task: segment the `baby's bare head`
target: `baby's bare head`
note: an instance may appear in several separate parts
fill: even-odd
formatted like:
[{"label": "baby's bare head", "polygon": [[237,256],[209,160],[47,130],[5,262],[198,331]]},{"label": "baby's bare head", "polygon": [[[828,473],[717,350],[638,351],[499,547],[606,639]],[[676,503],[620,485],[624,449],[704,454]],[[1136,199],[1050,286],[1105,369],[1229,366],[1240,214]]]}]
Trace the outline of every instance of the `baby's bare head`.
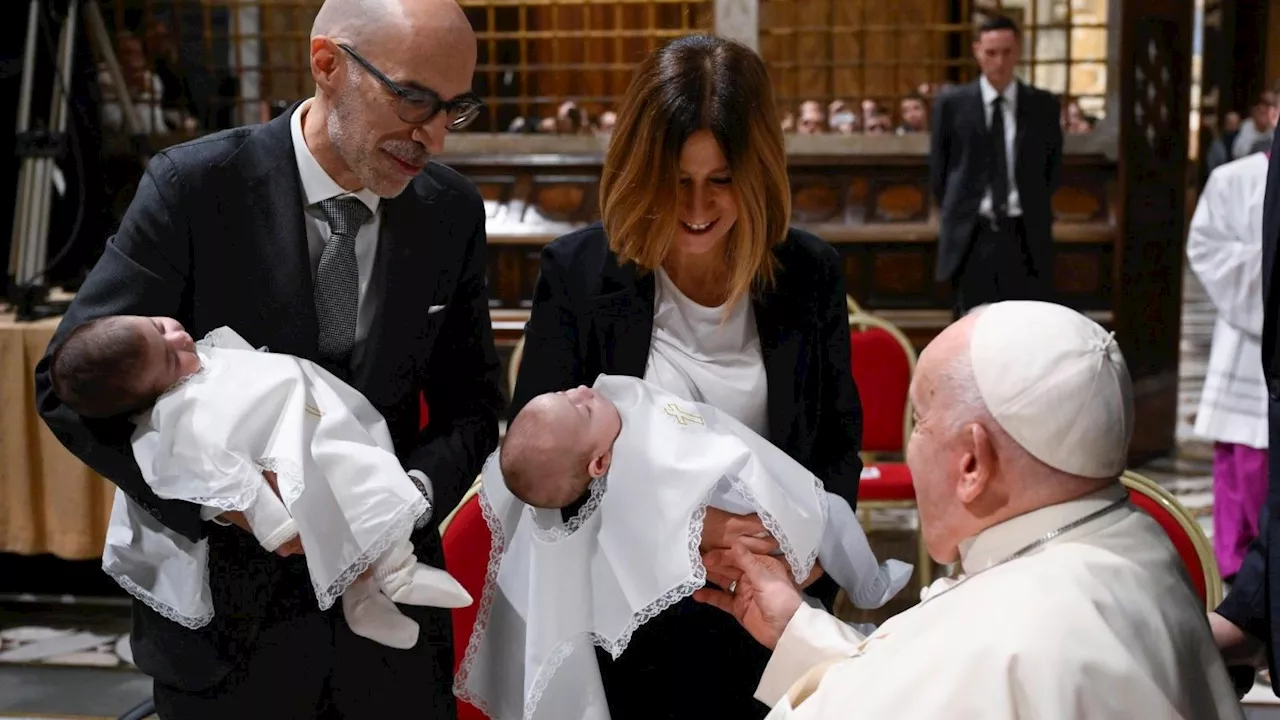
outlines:
[{"label": "baby's bare head", "polygon": [[612,445],[620,429],[620,417],[612,403],[588,388],[582,387],[567,392],[542,394],[530,401],[513,420],[507,432],[500,454],[500,466],[507,488],[520,500],[534,507],[553,509],[566,507],[583,495],[593,478],[602,476],[610,466]]},{"label": "baby's bare head", "polygon": [[50,368],[54,392],[70,409],[85,417],[103,418],[136,411],[152,403],[160,393],[183,377],[199,370],[199,360],[191,338],[177,321],[170,318],[130,316],[107,316],[90,321],[74,329],[55,351]]}]

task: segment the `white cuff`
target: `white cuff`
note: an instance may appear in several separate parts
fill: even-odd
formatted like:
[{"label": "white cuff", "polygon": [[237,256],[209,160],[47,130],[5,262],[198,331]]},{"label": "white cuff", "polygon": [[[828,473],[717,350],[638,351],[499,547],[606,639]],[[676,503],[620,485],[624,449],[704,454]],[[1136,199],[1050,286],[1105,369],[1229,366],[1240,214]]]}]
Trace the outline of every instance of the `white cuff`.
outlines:
[{"label": "white cuff", "polygon": [[205,521],[211,521],[223,527],[232,525],[219,517],[224,511],[218,508],[210,506],[201,506],[200,515],[201,519]]},{"label": "white cuff", "polygon": [[793,685],[813,667],[826,661],[853,655],[865,637],[832,615],[802,603],[786,627],[773,652],[753,697],[772,707],[782,699]]}]

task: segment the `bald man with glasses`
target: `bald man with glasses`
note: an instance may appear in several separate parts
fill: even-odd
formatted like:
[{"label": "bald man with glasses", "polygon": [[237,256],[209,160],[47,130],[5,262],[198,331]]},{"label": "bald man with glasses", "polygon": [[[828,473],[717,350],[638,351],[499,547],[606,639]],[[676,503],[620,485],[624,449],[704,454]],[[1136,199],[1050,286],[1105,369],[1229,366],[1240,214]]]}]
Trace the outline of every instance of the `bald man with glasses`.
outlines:
[{"label": "bald man with glasses", "polygon": [[[327,0],[316,17],[310,40],[310,66],[317,93],[265,125],[234,129],[165,150],[153,159],[121,224],[50,343],[52,351],[76,326],[105,315],[169,316],[179,320],[197,339],[218,326],[229,326],[255,346],[319,362],[364,394],[386,419],[402,466],[434,508],[413,538],[417,557],[430,565],[444,566],[437,523],[459,500],[497,443],[497,418],[503,404],[485,286],[485,215],[481,198],[470,181],[430,159],[442,151],[447,134],[472,122],[482,105],[470,89],[477,45],[466,16],[453,0]],[[177,533],[207,545],[215,617],[207,626],[189,630],[135,601],[132,646],[137,665],[155,679],[156,706],[161,718],[390,718],[410,712],[425,718],[453,718],[451,625],[447,610],[402,606],[422,628],[417,646],[394,650],[350,633],[339,611],[319,612],[303,557],[265,553],[234,511],[217,515],[193,504],[158,498],[143,481],[129,446],[133,426],[126,417],[95,421],[75,415],[51,391],[48,356],[37,369],[35,402],[60,442],[119,487],[128,499]],[[429,403],[430,423],[420,430],[419,396]]]}]

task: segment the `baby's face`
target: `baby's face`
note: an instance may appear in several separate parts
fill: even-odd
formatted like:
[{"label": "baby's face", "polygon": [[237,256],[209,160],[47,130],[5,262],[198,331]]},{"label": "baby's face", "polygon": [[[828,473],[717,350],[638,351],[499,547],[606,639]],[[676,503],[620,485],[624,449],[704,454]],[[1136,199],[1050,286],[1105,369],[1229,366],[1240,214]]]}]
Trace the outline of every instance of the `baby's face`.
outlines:
[{"label": "baby's face", "polygon": [[547,400],[550,416],[556,435],[565,438],[576,447],[586,450],[594,458],[607,457],[621,429],[621,419],[616,407],[611,401],[590,388],[580,386],[570,390],[551,394]]},{"label": "baby's face", "polygon": [[198,371],[200,367],[200,360],[195,351],[195,343],[179,322],[168,317],[131,317],[126,319],[134,331],[140,334],[146,340],[146,352],[143,366],[139,368],[138,375],[146,387],[157,393],[162,392],[184,378]]}]

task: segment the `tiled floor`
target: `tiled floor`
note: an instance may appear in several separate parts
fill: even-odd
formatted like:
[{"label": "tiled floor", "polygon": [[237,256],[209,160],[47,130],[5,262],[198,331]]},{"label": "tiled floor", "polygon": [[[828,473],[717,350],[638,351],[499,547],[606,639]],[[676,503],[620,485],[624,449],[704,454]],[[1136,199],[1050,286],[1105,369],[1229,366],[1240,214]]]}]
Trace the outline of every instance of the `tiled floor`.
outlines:
[{"label": "tiled floor", "polygon": [[[148,696],[150,681],[130,668],[127,638],[128,612],[124,606],[0,604],[0,718],[17,717],[12,713],[31,713],[40,715],[114,717]],[[1214,312],[1198,283],[1190,275],[1184,284],[1185,302],[1182,326],[1178,436],[1180,449],[1176,457],[1158,460],[1138,469],[1167,488],[1197,516],[1207,533],[1212,533],[1212,491],[1210,446],[1191,435],[1195,409],[1203,382]],[[878,556],[910,559],[915,556],[914,513],[907,511],[884,511],[871,516],[869,534]],[[1280,718],[1280,705],[1268,687],[1259,686],[1249,695],[1250,718]],[[878,621],[910,605],[910,588],[886,608],[850,619]]]}]

